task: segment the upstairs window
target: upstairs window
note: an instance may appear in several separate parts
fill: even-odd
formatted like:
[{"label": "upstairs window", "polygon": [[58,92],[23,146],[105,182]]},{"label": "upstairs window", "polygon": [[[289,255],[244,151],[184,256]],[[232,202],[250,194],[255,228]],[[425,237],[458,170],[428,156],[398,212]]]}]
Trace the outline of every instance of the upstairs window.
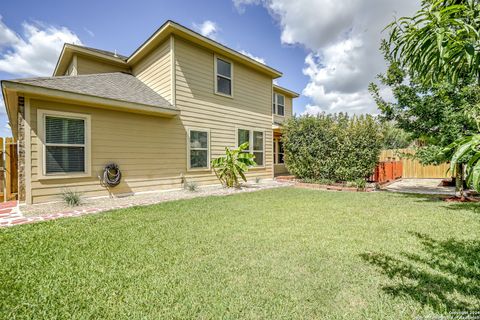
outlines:
[{"label": "upstairs window", "polygon": [[229,96],[232,96],[232,64],[229,62],[219,58],[216,58],[216,93]]},{"label": "upstairs window", "polygon": [[244,129],[238,129],[238,142],[237,140],[238,146],[246,142],[250,143],[248,148],[242,152],[250,153],[256,156],[254,160],[257,166],[264,166],[264,132],[260,131]]},{"label": "upstairs window", "polygon": [[283,95],[276,93],[274,93],[273,100],[273,105],[272,109],[273,113],[280,116],[284,116],[285,112],[285,98]]}]

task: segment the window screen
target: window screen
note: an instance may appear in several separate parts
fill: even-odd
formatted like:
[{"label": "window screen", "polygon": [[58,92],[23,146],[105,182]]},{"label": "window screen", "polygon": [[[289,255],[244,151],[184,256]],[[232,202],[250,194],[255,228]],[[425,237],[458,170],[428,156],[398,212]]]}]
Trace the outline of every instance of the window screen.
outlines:
[{"label": "window screen", "polygon": [[217,92],[220,93],[228,95],[232,95],[232,70],[231,65],[230,63],[223,60],[217,58],[217,74],[216,78],[217,84]]},{"label": "window screen", "polygon": [[46,173],[70,173],[85,172],[85,120],[83,119],[56,117],[54,116],[45,116],[45,147],[46,151],[45,158],[45,163]]}]

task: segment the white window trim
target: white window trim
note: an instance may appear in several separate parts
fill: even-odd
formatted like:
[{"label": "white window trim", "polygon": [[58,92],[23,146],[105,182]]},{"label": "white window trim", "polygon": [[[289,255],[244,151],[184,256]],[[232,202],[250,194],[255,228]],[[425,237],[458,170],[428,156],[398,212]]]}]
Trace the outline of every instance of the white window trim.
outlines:
[{"label": "white window trim", "polygon": [[[245,127],[237,126],[235,129],[235,144],[237,148],[239,147],[238,140],[238,132],[240,129],[249,131],[249,147],[248,151],[251,155],[254,152],[262,152],[263,154],[263,165],[257,165],[252,167],[252,169],[261,169],[266,167],[265,160],[266,162],[266,132],[264,129],[254,128]],[[254,150],[253,147],[253,133],[254,131],[258,132],[262,132],[263,136],[263,150]]]},{"label": "white window trim", "polygon": [[[188,127],[187,130],[187,171],[210,171],[211,169],[211,147],[210,138],[211,136],[210,129],[195,127]],[[197,168],[192,168],[191,165],[191,160],[190,135],[191,131],[207,132],[207,144],[208,142],[207,148],[208,146],[207,153],[207,167]],[[204,148],[196,148],[199,150],[204,150]]]},{"label": "white window trim", "polygon": [[[285,117],[285,105],[286,99],[285,95],[278,93],[274,92],[274,99],[273,97],[274,103],[274,110],[275,108],[274,114],[280,117]],[[278,114],[278,96],[282,96],[284,100],[284,103],[279,105],[283,106],[284,114],[282,115]]]},{"label": "white window trim", "polygon": [[[234,96],[234,65],[232,61],[216,54],[214,54],[214,93],[221,96],[231,98],[235,97]],[[223,60],[224,61],[230,63],[231,69],[231,77],[229,78],[222,75],[218,75],[217,70],[217,59]],[[217,76],[219,76],[230,80],[231,86],[231,95],[225,94],[221,92],[218,91],[218,87]]]},{"label": "white window trim", "polygon": [[[87,114],[75,113],[42,109],[38,109],[37,112],[38,140],[39,155],[38,159],[39,163],[38,168],[38,175],[39,179],[63,179],[72,178],[91,177],[91,116]],[[85,151],[85,171],[77,173],[46,173],[46,159],[45,161],[46,153],[45,120],[46,116],[51,116],[65,118],[70,118],[81,119],[85,121],[85,145],[84,143]],[[71,144],[64,144],[63,146],[69,146]],[[55,145],[62,146],[61,144],[52,144]]]}]

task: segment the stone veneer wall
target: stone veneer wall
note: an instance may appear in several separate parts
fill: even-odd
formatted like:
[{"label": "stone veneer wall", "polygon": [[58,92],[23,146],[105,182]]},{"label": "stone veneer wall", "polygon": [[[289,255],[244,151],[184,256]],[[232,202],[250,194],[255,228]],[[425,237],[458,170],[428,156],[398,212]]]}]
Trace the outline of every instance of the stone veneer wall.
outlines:
[{"label": "stone veneer wall", "polygon": [[25,188],[25,114],[24,97],[18,97],[18,199],[20,202],[24,202],[26,197]]}]

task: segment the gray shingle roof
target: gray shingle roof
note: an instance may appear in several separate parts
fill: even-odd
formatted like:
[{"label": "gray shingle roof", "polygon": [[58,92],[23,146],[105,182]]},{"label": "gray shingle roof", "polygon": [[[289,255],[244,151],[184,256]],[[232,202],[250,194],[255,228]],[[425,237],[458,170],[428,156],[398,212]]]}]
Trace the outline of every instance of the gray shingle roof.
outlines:
[{"label": "gray shingle roof", "polygon": [[105,50],[89,47],[81,45],[71,44],[68,45],[91,51],[99,53],[115,58],[125,61],[129,58],[128,57],[117,53]]},{"label": "gray shingle roof", "polygon": [[76,93],[105,98],[152,106],[172,109],[177,110],[168,101],[141,81],[132,75],[120,72],[107,73],[71,76],[45,77],[10,80],[13,82],[68,92]]}]

